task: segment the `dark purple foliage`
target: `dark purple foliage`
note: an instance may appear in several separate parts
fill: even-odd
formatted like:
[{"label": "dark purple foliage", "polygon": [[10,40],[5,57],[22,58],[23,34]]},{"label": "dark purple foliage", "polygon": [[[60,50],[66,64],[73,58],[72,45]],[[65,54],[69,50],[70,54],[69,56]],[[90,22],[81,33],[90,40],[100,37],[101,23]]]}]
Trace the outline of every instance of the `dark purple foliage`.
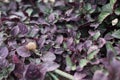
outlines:
[{"label": "dark purple foliage", "polygon": [[[76,80],[120,80],[120,27],[119,29],[120,23],[120,11],[119,0],[54,0],[40,0],[0,0],[0,58],[0,80],[46,80],[47,78],[50,80],[57,80],[61,79],[61,74],[63,80],[66,75],[71,76]],[[60,70],[64,72],[62,73],[57,73],[56,70]],[[31,42],[36,44],[26,45]],[[116,21],[113,26],[113,20],[117,20]]]},{"label": "dark purple foliage", "polygon": [[19,26],[20,33],[24,35],[25,34],[29,31],[28,30],[27,26],[22,23],[18,23],[18,28]]},{"label": "dark purple foliage", "polygon": [[38,66],[34,64],[30,64],[27,69],[25,76],[26,79],[29,80],[35,80],[39,79],[40,80],[44,80],[42,79],[41,79],[43,74],[43,73],[40,72],[40,70],[39,66]]},{"label": "dark purple foliage", "polygon": [[18,35],[20,31],[18,26],[16,26],[12,28],[11,31],[11,35],[16,36]]}]

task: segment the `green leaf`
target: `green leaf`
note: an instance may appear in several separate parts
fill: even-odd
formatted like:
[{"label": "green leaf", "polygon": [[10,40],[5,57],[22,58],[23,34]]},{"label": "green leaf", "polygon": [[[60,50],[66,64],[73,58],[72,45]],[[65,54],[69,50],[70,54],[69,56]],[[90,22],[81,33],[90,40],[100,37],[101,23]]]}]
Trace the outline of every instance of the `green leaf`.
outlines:
[{"label": "green leaf", "polygon": [[111,14],[108,12],[101,12],[98,18],[98,20],[101,24],[105,18]]},{"label": "green leaf", "polygon": [[55,74],[51,73],[48,74],[54,79],[51,80],[59,80],[59,79]]},{"label": "green leaf", "polygon": [[88,11],[92,8],[91,5],[92,4],[87,3],[85,7],[86,10]]},{"label": "green leaf", "polygon": [[95,56],[100,50],[101,49],[96,49],[98,50],[95,50],[92,52],[88,54],[87,58],[88,60],[92,60]]},{"label": "green leaf", "polygon": [[116,56],[116,60],[117,58],[120,62],[120,56]]},{"label": "green leaf", "polygon": [[90,14],[94,12],[96,10],[94,9],[90,9],[89,12]]},{"label": "green leaf", "polygon": [[27,9],[26,11],[28,14],[28,16],[32,16],[31,15],[33,11],[33,9],[31,8]]},{"label": "green leaf", "polygon": [[57,68],[54,72],[59,75],[63,77],[68,78],[68,80],[74,80],[74,77],[72,75],[65,72],[58,69]]},{"label": "green leaf", "polygon": [[102,7],[102,11],[99,16],[98,19],[99,22],[102,23],[106,17],[110,15],[113,11],[114,4],[115,4],[117,0],[110,0],[110,3],[109,3]]},{"label": "green leaf", "polygon": [[115,0],[110,0],[110,3],[113,4],[117,1]]},{"label": "green leaf", "polygon": [[17,2],[21,2],[21,0],[16,0]]},{"label": "green leaf", "polygon": [[66,26],[67,28],[72,29],[74,27],[72,25],[68,24]]},{"label": "green leaf", "polygon": [[110,4],[113,10],[114,4],[115,4],[117,0],[110,0]]},{"label": "green leaf", "polygon": [[97,31],[93,37],[93,40],[97,40],[100,36],[101,35],[99,31]]},{"label": "green leaf", "polygon": [[116,16],[117,15],[120,15],[120,7],[118,7],[115,11]]},{"label": "green leaf", "polygon": [[114,31],[112,35],[114,38],[120,39],[120,30],[116,30],[118,31]]},{"label": "green leaf", "polygon": [[70,57],[68,56],[66,56],[66,61],[67,67],[68,65],[71,69],[72,68],[72,64],[73,65]]},{"label": "green leaf", "polygon": [[107,42],[106,45],[107,52],[108,51],[114,51],[112,52],[117,53],[112,45],[112,43],[111,42]]},{"label": "green leaf", "polygon": [[63,43],[63,48],[66,49],[67,49],[67,45],[64,41]]},{"label": "green leaf", "polygon": [[112,13],[112,9],[110,4],[107,4],[102,7],[102,11],[105,12]]},{"label": "green leaf", "polygon": [[91,70],[93,72],[95,72],[97,70],[102,70],[102,68],[103,67],[99,66],[94,65]]},{"label": "green leaf", "polygon": [[76,37],[78,40],[81,36],[81,33],[79,31],[76,35]]},{"label": "green leaf", "polygon": [[3,43],[4,38],[3,40],[4,33],[2,32],[0,32],[0,47]]},{"label": "green leaf", "polygon": [[76,68],[76,65],[73,65],[71,69],[72,71],[76,70],[77,66]]},{"label": "green leaf", "polygon": [[115,58],[116,58],[117,52],[112,45],[112,43],[111,42],[107,42],[106,44],[107,54],[107,58],[110,63],[112,63]]},{"label": "green leaf", "polygon": [[82,68],[88,64],[86,63],[90,62],[86,59],[81,59],[79,63],[79,66]]},{"label": "green leaf", "polygon": [[75,39],[75,43],[78,44],[80,41],[77,39]]},{"label": "green leaf", "polygon": [[14,70],[15,66],[14,64],[9,64],[9,66],[4,68],[0,71],[0,80],[4,79],[2,78],[7,78],[10,73]]}]

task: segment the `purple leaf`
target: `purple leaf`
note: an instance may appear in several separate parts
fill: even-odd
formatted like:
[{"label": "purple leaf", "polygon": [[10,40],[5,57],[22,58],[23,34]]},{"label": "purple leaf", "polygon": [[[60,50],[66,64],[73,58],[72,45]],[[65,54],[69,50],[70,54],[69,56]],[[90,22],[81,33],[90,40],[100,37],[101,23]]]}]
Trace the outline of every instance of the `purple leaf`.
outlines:
[{"label": "purple leaf", "polygon": [[85,44],[83,45],[85,49],[88,49],[91,45],[92,47],[92,43],[93,44],[91,40],[87,40],[83,43]]},{"label": "purple leaf", "polygon": [[55,50],[55,54],[61,54],[65,51],[61,48],[56,48]]},{"label": "purple leaf", "polygon": [[78,21],[78,17],[80,16],[76,15],[73,15],[69,18],[67,18],[63,19],[67,22],[72,21]]},{"label": "purple leaf", "polygon": [[9,65],[8,61],[4,58],[0,57],[0,69],[1,69]]},{"label": "purple leaf", "polygon": [[28,33],[28,29],[27,26],[22,23],[18,23],[18,28],[19,26],[20,33],[24,35],[24,34]]},{"label": "purple leaf", "polygon": [[7,47],[1,47],[0,50],[0,57],[5,58],[7,57],[9,52]]},{"label": "purple leaf", "polygon": [[45,70],[41,72],[40,70],[41,70],[39,66],[40,65],[33,64],[29,64],[29,65],[25,74],[25,78],[28,80],[38,80],[36,79],[40,80],[44,80],[45,75],[46,71]]},{"label": "purple leaf", "polygon": [[86,77],[86,74],[81,74],[83,73],[76,72],[74,75],[74,80],[84,80],[82,79]]},{"label": "purple leaf", "polygon": [[17,3],[12,1],[11,1],[8,8],[10,11],[10,9],[14,11],[17,10]]},{"label": "purple leaf", "polygon": [[109,64],[110,68],[108,68],[109,74],[108,78],[110,79],[108,80],[120,80],[120,75],[119,77],[120,73],[120,61],[119,61],[116,59],[114,57],[110,64],[110,66]]},{"label": "purple leaf", "polygon": [[87,54],[89,54],[96,50],[98,50],[98,46],[94,45],[93,45],[91,46],[90,46],[87,52]]},{"label": "purple leaf", "polygon": [[55,54],[51,52],[47,52],[47,53],[43,55],[44,56],[40,58],[45,62],[50,61],[54,61],[56,58]]},{"label": "purple leaf", "polygon": [[46,41],[47,35],[41,35],[41,39],[40,37],[38,41],[39,48],[42,48],[44,45]]},{"label": "purple leaf", "polygon": [[45,25],[49,26],[49,24],[43,19],[39,18],[38,21],[41,25]]},{"label": "purple leaf", "polygon": [[12,40],[8,41],[8,46],[12,49],[16,49],[17,45],[17,42],[13,40],[11,41]]},{"label": "purple leaf", "polygon": [[47,72],[52,71],[58,68],[59,66],[57,63],[53,62],[45,62],[41,65],[43,69],[47,71]]},{"label": "purple leaf", "polygon": [[110,34],[106,34],[104,38],[106,39],[104,40],[111,40],[115,38]]},{"label": "purple leaf", "polygon": [[32,26],[34,27],[32,28],[29,35],[32,37],[34,37],[38,34],[39,30],[40,29],[36,26]]},{"label": "purple leaf", "polygon": [[50,32],[53,33],[55,33],[57,29],[57,26],[55,25],[54,24],[53,28],[51,28]]},{"label": "purple leaf", "polygon": [[92,80],[108,80],[107,76],[101,71],[96,71],[94,74],[94,75]]},{"label": "purple leaf", "polygon": [[73,38],[71,37],[67,39],[67,43],[66,43],[68,47],[72,45],[73,41]]},{"label": "purple leaf", "polygon": [[23,78],[23,74],[25,70],[24,63],[20,62],[18,63],[16,63],[15,66],[15,70],[13,72],[16,77],[20,79]]},{"label": "purple leaf", "polygon": [[98,29],[99,23],[93,23],[89,26],[94,28],[96,29],[97,27]]},{"label": "purple leaf", "polygon": [[48,18],[49,20],[49,22],[53,22],[55,19],[55,13],[51,13]]},{"label": "purple leaf", "polygon": [[63,1],[57,1],[54,6],[57,7],[65,6],[65,2]]},{"label": "purple leaf", "polygon": [[70,16],[73,11],[73,9],[68,9],[70,10],[67,10],[65,14],[66,16]]},{"label": "purple leaf", "polygon": [[98,43],[98,47],[101,48],[106,44],[106,40],[103,38],[99,38]]},{"label": "purple leaf", "polygon": [[83,44],[81,43],[79,43],[76,47],[76,49],[80,52],[81,52],[83,48]]},{"label": "purple leaf", "polygon": [[63,40],[63,36],[62,35],[58,35],[60,36],[57,36],[56,43],[58,44],[62,44]]},{"label": "purple leaf", "polygon": [[26,46],[21,46],[17,48],[17,52],[19,56],[23,57],[27,57],[31,56],[31,55],[30,51],[26,48],[24,47]]},{"label": "purple leaf", "polygon": [[22,21],[26,19],[27,18],[24,14],[24,13],[20,11],[18,12],[10,12],[14,15],[19,16]]},{"label": "purple leaf", "polygon": [[19,32],[19,28],[20,27],[17,26],[13,27],[11,31],[11,35],[16,36],[18,35],[20,31]]}]

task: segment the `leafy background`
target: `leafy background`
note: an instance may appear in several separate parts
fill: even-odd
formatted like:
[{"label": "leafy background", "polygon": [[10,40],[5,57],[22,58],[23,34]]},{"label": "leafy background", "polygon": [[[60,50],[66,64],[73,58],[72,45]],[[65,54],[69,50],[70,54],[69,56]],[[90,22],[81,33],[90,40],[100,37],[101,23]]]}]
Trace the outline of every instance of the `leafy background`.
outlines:
[{"label": "leafy background", "polygon": [[[120,23],[120,0],[0,0],[0,80],[63,80],[63,76],[65,80],[120,80],[120,60]],[[26,48],[26,45],[31,42],[34,42],[36,46],[35,50],[30,50]],[[29,46],[32,47],[34,46]]]}]

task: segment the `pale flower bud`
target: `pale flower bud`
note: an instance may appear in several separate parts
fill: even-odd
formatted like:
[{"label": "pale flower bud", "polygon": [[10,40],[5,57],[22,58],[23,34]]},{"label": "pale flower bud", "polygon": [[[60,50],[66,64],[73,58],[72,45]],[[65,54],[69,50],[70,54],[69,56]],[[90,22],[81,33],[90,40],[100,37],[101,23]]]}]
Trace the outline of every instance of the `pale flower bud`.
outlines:
[{"label": "pale flower bud", "polygon": [[36,50],[37,46],[35,42],[29,42],[25,47],[29,50]]},{"label": "pale flower bud", "polygon": [[56,1],[54,0],[48,0],[52,3],[54,3]]},{"label": "pale flower bud", "polygon": [[112,20],[112,26],[115,26],[118,22],[118,18],[114,18],[116,19]]}]

